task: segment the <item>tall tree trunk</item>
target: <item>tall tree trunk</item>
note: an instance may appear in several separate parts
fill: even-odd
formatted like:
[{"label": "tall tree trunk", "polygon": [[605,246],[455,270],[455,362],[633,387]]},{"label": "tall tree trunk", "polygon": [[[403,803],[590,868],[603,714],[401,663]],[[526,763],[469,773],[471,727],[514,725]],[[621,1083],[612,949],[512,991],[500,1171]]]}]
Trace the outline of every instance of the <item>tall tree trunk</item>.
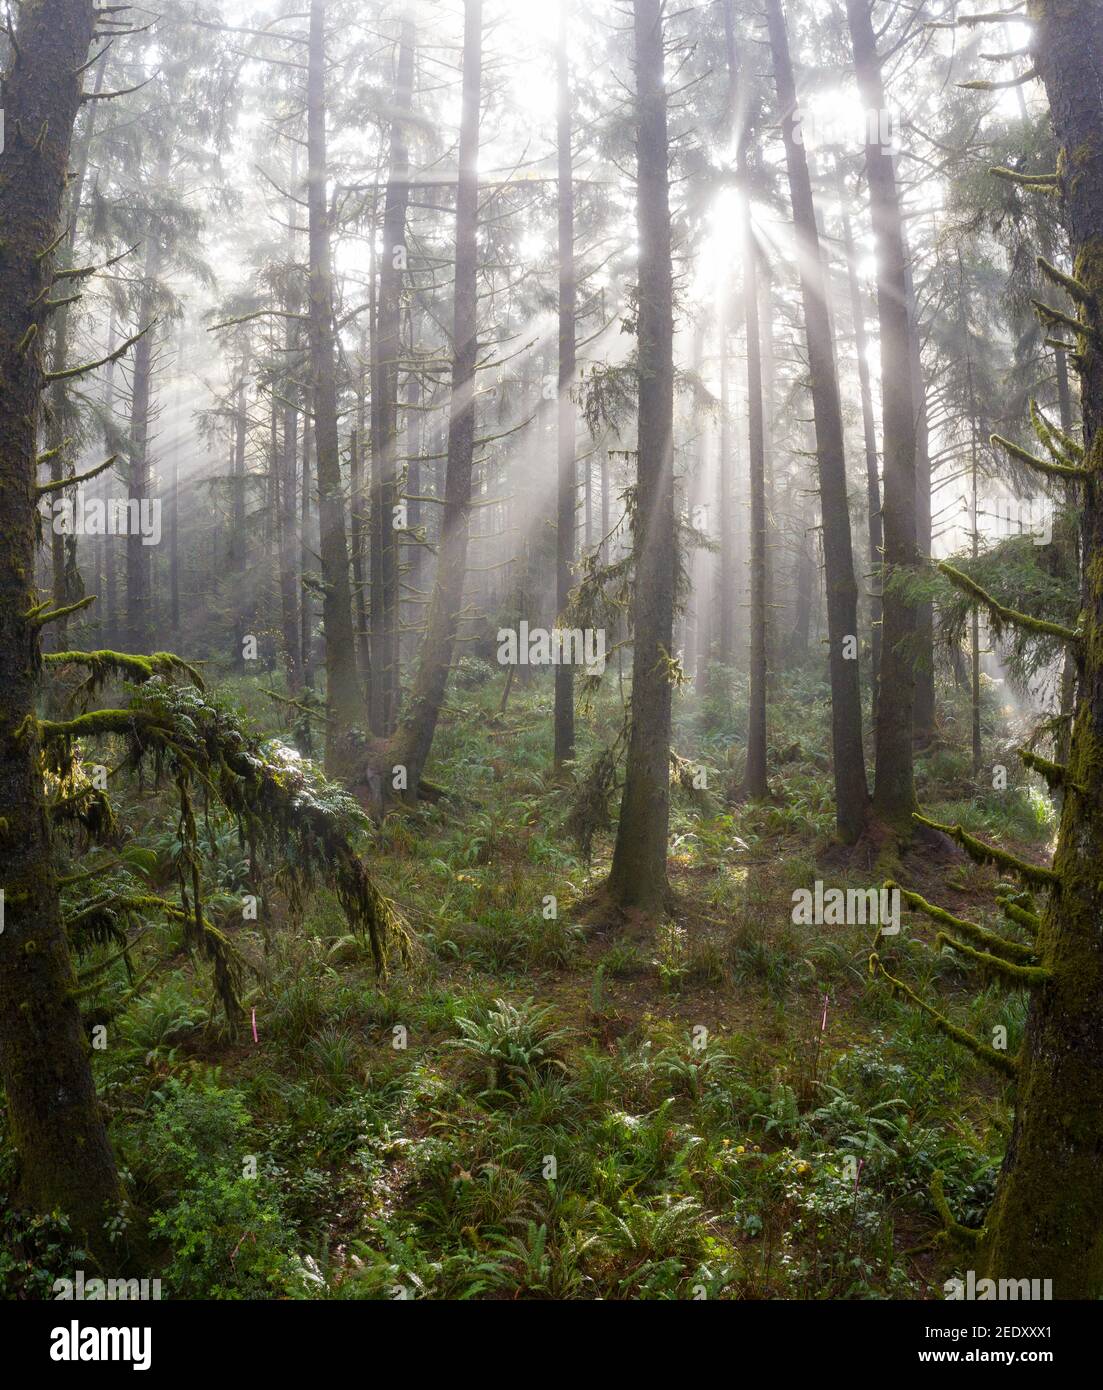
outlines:
[{"label": "tall tree trunk", "polygon": [[[916,525],[916,543],[919,556],[929,561],[932,547],[931,470],[927,405],[922,369],[921,342],[918,302],[909,258],[907,272],[910,369],[915,417]],[[933,603],[929,600],[918,602],[916,609],[915,661],[916,679],[913,731],[916,747],[926,747],[934,736],[936,718]]]},{"label": "tall tree trunk", "polygon": [[719,548],[717,611],[718,625],[718,641],[717,658],[722,664],[730,666],[735,663],[736,547],[733,494],[734,454],[732,436],[732,406],[730,386],[730,360],[728,334],[728,297],[721,289],[718,332],[719,343],[720,411],[718,474]]},{"label": "tall tree trunk", "polygon": [[637,136],[638,311],[637,326],[638,384],[637,496],[634,532],[635,580],[632,602],[633,632],[633,672],[626,774],[608,889],[613,904],[655,912],[664,906],[669,893],[667,874],[672,689],[669,663],[672,659],[675,550],[673,444],[673,292],[662,0],[633,0]]},{"label": "tall tree trunk", "polygon": [[1054,864],[1061,888],[1050,895],[1036,940],[1039,962],[1053,974],[1033,991],[1019,1067],[1015,1121],[987,1224],[986,1265],[991,1277],[1053,1278],[1056,1297],[1096,1299],[1103,1295],[1103,941],[1103,879],[1098,868],[1103,860],[1103,523],[1103,357],[1097,345],[1103,332],[1103,91],[1099,79],[1099,56],[1103,51],[1103,8],[1094,0],[1029,0],[1028,13],[1035,23],[1031,50],[1049,99],[1058,147],[1059,183],[1064,219],[1070,235],[1073,273],[1085,292],[1078,314],[1085,327],[1078,357],[1088,480],[1082,485],[1083,606],[1077,656],[1080,688]]},{"label": "tall tree trunk", "polygon": [[[915,686],[914,639],[918,610],[905,589],[919,567],[916,540],[916,417],[912,381],[906,262],[901,211],[892,154],[877,138],[878,121],[869,118],[865,160],[878,264],[877,293],[880,334],[884,467],[883,637],[875,732],[876,776],[873,804],[876,817],[906,837],[912,831],[911,815],[917,806],[914,783],[912,737]],[[885,109],[882,77],[872,22],[870,0],[846,0],[858,85],[864,110],[871,114]]]},{"label": "tall tree trunk", "polygon": [[[66,197],[68,226],[62,259],[64,266],[71,265],[79,226],[82,195],[95,123],[95,102],[89,104],[79,136],[74,138],[71,159],[72,171]],[[67,430],[76,424],[77,412],[72,405],[65,381],[56,381],[47,394],[46,417],[46,447],[49,454],[51,481],[58,482],[65,476]],[[52,592],[55,608],[65,606],[80,597],[79,574],[76,569],[77,535],[50,529]],[[54,313],[50,371],[60,372],[68,365],[70,305],[63,304]],[[96,75],[92,90],[96,95],[102,91],[107,69],[104,49],[95,65]],[[66,620],[56,622],[53,635],[55,650],[66,648]]]},{"label": "tall tree trunk", "polygon": [[[117,537],[106,533],[104,537],[105,635],[105,645],[113,649],[118,642],[119,626],[117,583]],[[104,371],[103,385],[105,417],[109,419],[113,413],[115,400],[114,383],[115,362],[109,359]],[[117,323],[115,306],[111,306],[108,335],[108,355],[113,354],[117,344]],[[104,493],[107,508],[117,483],[110,480],[116,476],[113,469],[104,475]]]},{"label": "tall tree trunk", "polygon": [[744,315],[747,355],[750,521],[750,631],[747,757],[742,790],[748,797],[762,799],[768,794],[767,767],[767,661],[765,451],[760,324],[758,301],[757,251],[752,222],[749,188],[745,187],[742,203],[742,247]]},{"label": "tall tree trunk", "polygon": [[309,309],[308,318],[319,509],[320,545],[326,654],[326,768],[333,775],[350,767],[349,735],[362,719],[362,702],[356,666],[347,539],[339,451],[331,244],[327,192],[325,0],[311,0],[307,80],[309,268]]},{"label": "tall tree trunk", "polygon": [[232,507],[229,552],[229,566],[232,573],[240,575],[245,572],[247,564],[246,527],[246,452],[248,425],[247,380],[249,369],[249,354],[247,348],[242,357],[235,392],[234,425],[231,482]]},{"label": "tall tree trunk", "polygon": [[[298,423],[297,397],[293,380],[289,379],[283,386],[284,405],[282,415],[281,459],[281,482],[278,521],[279,572],[282,643],[289,690],[294,694],[302,688],[302,655],[298,589],[296,569],[296,498]],[[295,357],[297,325],[289,318],[285,323],[284,347],[287,361],[291,363]],[[299,313],[298,295],[288,295],[288,311]]]},{"label": "tall tree trunk", "polygon": [[[574,201],[573,196],[571,99],[568,64],[568,10],[565,1],[561,6],[557,66],[558,105],[557,116],[558,176],[558,346],[556,598],[557,614],[564,614],[569,598],[575,547],[576,466],[575,413],[570,394],[575,372],[575,334],[576,290],[574,248]],[[563,661],[555,666],[554,729],[554,763],[557,768],[575,756],[573,669]],[[588,477],[591,464],[588,457],[586,463]]]},{"label": "tall tree trunk", "polygon": [[857,841],[865,826],[870,806],[862,736],[858,651],[857,584],[854,571],[841,405],[828,312],[827,285],[805,148],[796,138],[797,97],[781,0],[767,0],[767,18],[789,179],[810,373],[822,517],[832,702],[832,735],[837,831],[846,843]]},{"label": "tall tree trunk", "polygon": [[300,607],[300,641],[303,681],[307,689],[313,689],[316,675],[314,641],[315,608],[313,595],[306,582],[306,578],[315,564],[312,549],[314,534],[312,527],[312,462],[314,455],[314,431],[309,409],[304,416],[302,447],[302,471],[300,505],[299,581],[301,598]]},{"label": "tall tree trunk", "polygon": [[[129,500],[137,502],[140,508],[150,495],[150,442],[153,368],[156,344],[155,331],[151,326],[156,300],[157,282],[163,262],[162,229],[152,227],[142,274],[142,290],[139,301],[138,329],[147,329],[134,348],[129,439]],[[152,555],[138,528],[131,526],[127,533],[126,556],[126,597],[128,644],[130,651],[143,654],[151,650],[153,625]],[[161,183],[167,173],[168,157],[163,151],[158,161],[157,182]]]},{"label": "tall tree trunk", "polygon": [[0,381],[0,510],[4,516],[5,544],[0,550],[0,659],[5,677],[0,685],[0,879],[5,895],[4,931],[0,932],[0,1074],[6,1091],[11,1138],[19,1159],[19,1196],[40,1212],[65,1211],[101,1257],[109,1251],[102,1221],[121,1204],[119,1183],[94,1085],[59,899],[41,771],[35,707],[40,650],[38,629],[27,617],[37,597],[32,590],[36,536],[36,427],[44,382],[42,352],[53,264],[49,249],[57,239],[73,127],[81,97],[81,71],[94,29],[90,0],[26,0],[17,13],[13,49],[4,81],[6,136],[0,192]]},{"label": "tall tree trunk", "polygon": [[848,195],[841,164],[836,162],[836,182],[841,207],[842,243],[846,266],[857,363],[863,432],[867,501],[870,572],[871,701],[872,717],[876,723],[882,630],[880,578],[883,542],[878,449],[867,351],[868,347],[863,299],[859,282],[850,220],[847,210]]},{"label": "tall tree trunk", "polygon": [[[371,637],[373,629],[369,627],[366,580],[364,566],[365,537],[370,531],[371,514],[368,510],[368,491],[363,476],[364,441],[363,418],[363,394],[358,392],[358,425],[351,430],[349,448],[350,470],[350,531],[353,596],[356,624],[357,663],[362,689],[369,693],[369,709],[377,693],[371,682]],[[374,553],[378,556],[380,547],[373,544]],[[373,713],[373,727],[377,716]]]},{"label": "tall tree trunk", "polygon": [[399,496],[397,460],[402,297],[407,253],[405,242],[407,210],[409,201],[409,157],[405,123],[413,104],[415,34],[413,22],[408,14],[402,19],[394,93],[395,114],[390,131],[389,172],[384,201],[383,242],[376,329],[372,342],[373,464],[380,514],[374,537],[379,542],[378,589],[372,585],[373,635],[371,696],[374,733],[385,736],[392,732],[397,722],[400,692],[399,643],[399,532],[395,525]]},{"label": "tall tree trunk", "polygon": [[405,768],[405,796],[415,801],[443,702],[460,620],[470,529],[470,510],[476,415],[478,224],[478,167],[482,44],[482,0],[465,0],[461,121],[458,154],[452,373],[443,515],[438,550],[438,567],[410,702],[387,750],[391,766]]}]

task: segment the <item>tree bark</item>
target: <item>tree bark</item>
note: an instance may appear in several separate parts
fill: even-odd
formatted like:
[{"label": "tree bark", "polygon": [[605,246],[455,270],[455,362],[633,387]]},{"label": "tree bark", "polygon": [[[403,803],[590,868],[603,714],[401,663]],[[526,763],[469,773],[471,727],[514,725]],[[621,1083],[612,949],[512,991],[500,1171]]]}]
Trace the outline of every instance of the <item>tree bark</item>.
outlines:
[{"label": "tree bark", "polygon": [[[570,393],[575,373],[576,282],[575,277],[571,99],[568,60],[568,14],[565,0],[561,7],[557,65],[558,104],[557,115],[558,178],[558,266],[559,280],[558,313],[557,480],[556,601],[558,615],[564,614],[569,600],[575,545],[576,468],[575,412]],[[557,769],[575,756],[573,668],[565,662],[555,666],[554,723],[554,764]]]},{"label": "tree bark", "polygon": [[395,524],[399,495],[399,482],[397,461],[402,294],[406,260],[405,232],[409,194],[409,158],[404,118],[413,106],[415,33],[412,19],[408,15],[402,19],[394,93],[395,116],[391,123],[388,180],[384,198],[383,242],[376,329],[372,343],[373,468],[380,514],[374,537],[379,543],[378,584],[372,584],[373,633],[371,694],[373,731],[382,737],[391,734],[397,722],[400,694],[399,638],[399,534]]},{"label": "tree bark", "polygon": [[4,931],[0,932],[0,1072],[6,1092],[12,1141],[19,1158],[19,1197],[40,1212],[65,1211],[101,1257],[110,1251],[102,1221],[120,1205],[120,1186],[92,1076],[59,899],[34,716],[40,649],[38,631],[26,616],[37,598],[32,589],[36,532],[36,425],[44,382],[42,350],[53,264],[47,251],[57,238],[73,128],[81,97],[79,70],[87,55],[93,28],[93,9],[88,0],[26,0],[18,12],[12,56],[4,80],[6,136],[0,192],[0,381],[0,511],[4,515],[5,543],[0,549],[0,653],[5,678],[0,685],[0,879],[5,895]]},{"label": "tree bark", "polygon": [[862,293],[858,278],[850,219],[846,209],[848,195],[841,165],[836,163],[836,179],[841,209],[842,243],[846,266],[857,363],[863,432],[868,520],[870,607],[871,691],[872,720],[876,722],[882,631],[880,577],[883,541],[878,448],[868,358],[868,342]]},{"label": "tree bark", "polygon": [[[880,121],[867,117],[866,169],[878,266],[877,294],[880,335],[884,466],[883,634],[875,732],[876,776],[873,803],[875,816],[902,836],[910,835],[915,801],[912,740],[915,686],[914,642],[918,609],[905,590],[917,571],[916,516],[916,418],[912,382],[906,263],[902,218],[892,154],[877,138]],[[858,87],[866,113],[885,110],[883,83],[872,23],[870,0],[846,0]]]},{"label": "tree bark", "polygon": [[796,138],[797,96],[781,0],[767,0],[767,18],[791,194],[811,384],[823,532],[832,712],[832,737],[837,831],[843,842],[854,843],[864,831],[869,811],[869,795],[864,758],[858,652],[857,583],[854,570],[841,404],[828,311],[827,285],[806,152]]},{"label": "tree bark", "polygon": [[1074,724],[1054,866],[1061,883],[1046,904],[1036,942],[1041,963],[1053,976],[1033,993],[1019,1068],[1015,1121],[987,1225],[985,1260],[990,1277],[1052,1278],[1057,1298],[1098,1299],[1103,1293],[1103,940],[1103,881],[1098,868],[1103,859],[1103,490],[1103,357],[1097,345],[1103,332],[1103,92],[1099,80],[1099,56],[1103,51],[1103,9],[1093,0],[1030,0],[1027,11],[1035,23],[1031,50],[1048,95],[1059,152],[1058,165],[1061,202],[1071,244],[1073,273],[1087,294],[1078,314],[1086,329],[1076,361],[1080,378],[1086,466],[1093,474],[1082,487],[1083,637],[1077,649],[1080,694]]},{"label": "tree bark", "polygon": [[318,494],[326,660],[326,769],[333,776],[351,768],[350,734],[362,720],[362,700],[356,668],[347,537],[340,463],[337,407],[336,358],[329,214],[327,203],[325,0],[311,0],[307,80],[309,268],[309,333]]},{"label": "tree bark", "polygon": [[747,755],[742,791],[750,798],[762,799],[768,794],[767,767],[767,657],[765,463],[765,442],[760,324],[758,301],[757,249],[752,222],[749,190],[745,190],[742,202],[742,247],[744,315],[747,355],[750,520],[750,632]]},{"label": "tree bark", "polygon": [[668,663],[672,659],[675,549],[673,438],[673,289],[662,0],[633,0],[633,24],[636,80],[638,273],[637,353],[639,382],[636,510],[634,522],[635,578],[632,605],[634,647],[629,740],[624,787],[608,889],[615,906],[653,912],[663,909],[669,896],[667,872],[672,688]]},{"label": "tree bark", "polygon": [[461,121],[458,154],[452,380],[448,427],[447,462],[437,572],[410,700],[388,749],[390,765],[405,768],[405,798],[414,800],[430,752],[445,693],[460,621],[470,530],[470,511],[476,413],[478,228],[478,168],[480,100],[482,60],[482,0],[465,0]]}]

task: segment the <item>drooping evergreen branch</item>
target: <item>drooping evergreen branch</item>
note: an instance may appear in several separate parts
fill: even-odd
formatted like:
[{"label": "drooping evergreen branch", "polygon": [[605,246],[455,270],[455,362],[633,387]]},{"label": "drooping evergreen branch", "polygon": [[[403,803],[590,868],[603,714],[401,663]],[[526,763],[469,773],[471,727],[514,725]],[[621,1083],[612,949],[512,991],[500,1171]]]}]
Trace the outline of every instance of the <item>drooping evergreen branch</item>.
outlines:
[{"label": "drooping evergreen branch", "polygon": [[1084,481],[1092,475],[1092,471],[1082,466],[1058,462],[1042,458],[1030,452],[999,434],[993,433],[990,437],[990,443],[995,447],[1002,448],[1018,461],[1043,474],[1071,481]]},{"label": "drooping evergreen branch", "polygon": [[1000,909],[1010,920],[1034,933],[1038,931],[1041,925],[1041,920],[1040,916],[1001,896],[999,900]]},{"label": "drooping evergreen branch", "polygon": [[1028,174],[1000,166],[989,168],[990,174],[1002,180],[1035,190],[1055,193],[1059,192],[1059,182],[1057,174]]},{"label": "drooping evergreen branch", "polygon": [[1065,291],[1074,302],[1089,307],[1096,307],[1096,298],[1079,279],[1062,271],[1040,255],[1035,259],[1039,270],[1056,285]]},{"label": "drooping evergreen branch", "polygon": [[884,886],[888,889],[896,889],[909,907],[921,912],[941,925],[964,935],[986,947],[990,951],[1012,961],[1023,962],[1033,960],[1035,955],[1033,947],[1001,937],[979,925],[957,917],[914,892],[902,888],[892,880],[887,880]]},{"label": "drooping evergreen branch", "polygon": [[994,597],[967,575],[945,561],[939,561],[937,567],[952,583],[986,607],[993,618],[997,637],[1003,624],[1009,624],[1028,631],[1057,638],[1072,645],[1077,645],[1082,641],[1079,633],[1062,625],[1039,619],[1000,604]]},{"label": "drooping evergreen branch", "polygon": [[1018,964],[988,952],[979,951],[940,931],[936,936],[936,950],[944,945],[998,975],[1013,985],[1024,987],[1040,985],[1052,977],[1052,972],[1040,966]]},{"label": "drooping evergreen branch", "polygon": [[991,79],[977,79],[955,84],[958,88],[965,90],[989,92],[1020,87],[1033,80],[1037,79],[1040,75],[1036,67],[1032,67],[1025,73],[1015,77],[995,80]]},{"label": "drooping evergreen branch", "polygon": [[1007,1076],[1014,1078],[1018,1070],[1015,1060],[989,1046],[963,1029],[954,1024],[925,1001],[905,983],[886,970],[877,954],[873,953],[870,958],[870,972],[875,975],[879,972],[886,979],[894,993],[902,995],[924,1012],[940,1031]]},{"label": "drooping evergreen branch", "polygon": [[1006,871],[1016,875],[1035,886],[1059,889],[1061,885],[1060,877],[1053,870],[1032,864],[996,847],[989,845],[966,832],[961,826],[941,823],[915,812],[912,818],[920,823],[945,834],[956,840],[976,862],[993,864]]},{"label": "drooping evergreen branch", "polygon": [[127,338],[116,349],[100,358],[68,368],[43,374],[47,383],[76,378],[119,359],[158,324],[156,319],[137,333]]},{"label": "drooping evergreen branch", "polygon": [[178,675],[192,682],[202,691],[205,687],[201,674],[194,666],[170,652],[156,652],[148,655],[124,653],[104,649],[92,651],[70,650],[43,654],[43,663],[49,666],[78,665],[89,669],[89,676],[78,688],[78,692],[93,694],[114,676],[140,684],[155,677]]},{"label": "drooping evergreen branch", "polygon": [[1083,445],[1047,420],[1038,407],[1037,402],[1032,399],[1029,406],[1031,422],[1036,433],[1043,444],[1058,461],[1074,466],[1083,458],[1085,453]]},{"label": "drooping evergreen branch", "polygon": [[48,610],[48,604],[38,605],[25,615],[25,619],[32,627],[39,629],[52,622],[68,616],[89,606],[96,601],[96,595],[89,595],[71,604],[59,608]]},{"label": "drooping evergreen branch", "polygon": [[1088,338],[1097,346],[1103,345],[1103,340],[1097,330],[1076,318],[1037,299],[1032,299],[1031,303],[1043,327],[1051,329],[1059,325],[1067,328],[1079,336]]},{"label": "drooping evergreen branch", "polygon": [[110,258],[102,263],[57,270],[53,272],[53,281],[79,278],[97,273],[115,264],[124,259],[137,249],[140,243],[136,243],[122,252]]},{"label": "drooping evergreen branch", "polygon": [[331,884],[352,930],[367,936],[377,970],[382,971],[396,951],[404,961],[409,955],[409,935],[393,904],[378,890],[353,841],[357,833],[368,828],[368,819],[344,789],[326,779],[295,752],[275,740],[265,743],[247,734],[236,715],[192,685],[172,684],[157,674],[137,688],[128,708],[93,711],[65,721],[38,721],[44,747],[61,767],[76,739],[115,733],[128,739],[130,765],[152,763],[155,774],[171,775],[181,793],[181,837],[189,852],[177,864],[191,881],[181,885],[197,925],[202,919],[198,874],[198,839],[190,806],[190,783],[197,780],[237,822],[244,840],[258,852],[267,851],[294,910],[301,907],[304,895],[320,881]]},{"label": "drooping evergreen branch", "polygon": [[1068,787],[1084,795],[1084,788],[1069,777],[1067,766],[1048,759],[1027,749],[1020,749],[1017,754],[1025,766],[1042,776],[1051,790]]},{"label": "drooping evergreen branch", "polygon": [[83,473],[69,477],[50,481],[37,486],[36,490],[39,497],[77,485],[96,477],[105,471],[117,461],[119,456],[115,454],[93,468]]}]

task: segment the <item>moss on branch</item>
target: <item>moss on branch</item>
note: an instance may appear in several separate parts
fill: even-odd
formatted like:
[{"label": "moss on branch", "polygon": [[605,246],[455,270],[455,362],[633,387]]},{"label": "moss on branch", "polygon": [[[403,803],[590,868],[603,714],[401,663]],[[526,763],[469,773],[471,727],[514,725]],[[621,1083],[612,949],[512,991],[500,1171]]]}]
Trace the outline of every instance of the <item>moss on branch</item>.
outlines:
[{"label": "moss on branch", "polygon": [[938,830],[956,840],[977,863],[990,863],[1036,886],[1059,889],[1061,885],[1060,876],[1051,869],[1031,864],[1005,851],[989,845],[966,832],[960,825],[950,825],[938,822],[917,812],[912,817],[918,822],[930,828]]},{"label": "moss on branch", "polygon": [[993,625],[997,638],[1005,625],[1012,625],[1028,632],[1057,638],[1071,645],[1078,646],[1082,640],[1079,633],[1062,625],[1043,620],[1004,606],[966,574],[944,561],[939,561],[938,568],[953,584],[986,608],[993,619]]}]

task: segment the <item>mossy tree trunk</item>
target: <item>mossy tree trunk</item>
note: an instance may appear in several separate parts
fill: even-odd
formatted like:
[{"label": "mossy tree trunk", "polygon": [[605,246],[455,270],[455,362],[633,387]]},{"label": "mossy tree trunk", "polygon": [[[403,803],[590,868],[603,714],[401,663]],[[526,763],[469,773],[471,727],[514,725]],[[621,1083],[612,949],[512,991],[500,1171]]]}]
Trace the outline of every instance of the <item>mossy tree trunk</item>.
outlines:
[{"label": "mossy tree trunk", "polygon": [[91,0],[24,0],[3,85],[7,143],[0,166],[0,442],[0,511],[4,525],[0,557],[0,820],[0,883],[5,895],[4,929],[0,934],[0,1072],[6,1092],[11,1131],[20,1166],[20,1198],[42,1212],[57,1208],[68,1213],[96,1251],[104,1252],[103,1220],[120,1202],[119,1183],[93,1081],[80,1013],[72,993],[75,983],[60,907],[34,724],[23,726],[34,707],[39,661],[39,633],[27,618],[34,596],[36,422],[44,382],[42,350],[50,296],[52,257],[44,253],[57,239],[74,122],[81,99],[81,69],[94,30]]},{"label": "mossy tree trunk", "polygon": [[654,913],[664,908],[669,892],[667,873],[672,689],[669,663],[672,657],[675,549],[673,450],[673,292],[669,198],[668,141],[661,0],[633,0],[636,89],[637,149],[637,222],[639,233],[637,342],[639,395],[638,400],[637,494],[634,536],[633,667],[626,777],[608,888],[612,903]]},{"label": "mossy tree trunk", "polygon": [[1064,219],[1070,235],[1073,272],[1085,292],[1078,312],[1085,327],[1078,346],[1086,465],[1095,474],[1084,483],[1081,536],[1084,565],[1082,632],[1078,663],[1079,691],[1054,868],[1061,882],[1043,914],[1038,940],[1040,962],[1053,977],[1033,992],[1020,1065],[1016,1117],[988,1224],[985,1259],[991,1277],[1052,1278],[1059,1298],[1103,1297],[1103,872],[1103,521],[1103,151],[1103,93],[1098,72],[1103,45],[1103,7],[1095,0],[1031,0],[1028,13],[1034,22],[1033,55],[1048,94],[1059,151],[1058,172]]}]

